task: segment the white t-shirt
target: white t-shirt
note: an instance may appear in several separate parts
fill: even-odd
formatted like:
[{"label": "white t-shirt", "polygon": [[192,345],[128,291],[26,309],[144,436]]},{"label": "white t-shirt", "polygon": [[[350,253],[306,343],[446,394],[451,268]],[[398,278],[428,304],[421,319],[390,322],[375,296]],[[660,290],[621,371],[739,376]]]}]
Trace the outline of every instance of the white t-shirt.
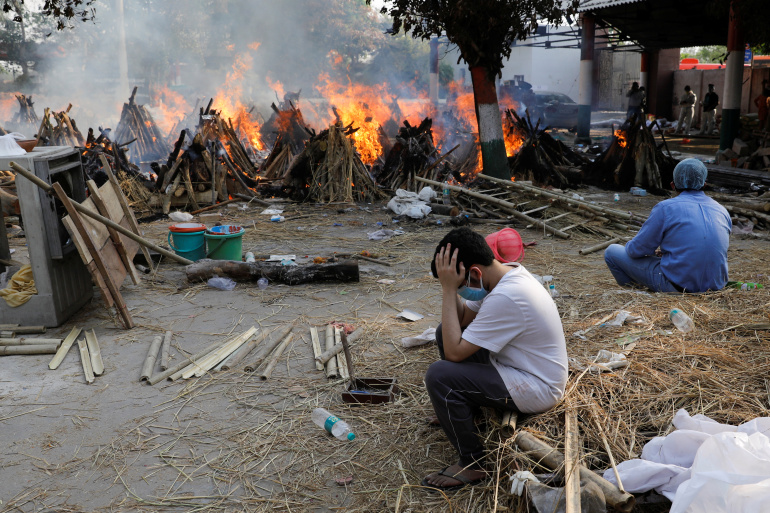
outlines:
[{"label": "white t-shirt", "polygon": [[568,375],[566,343],[558,310],[551,297],[541,284],[522,265],[514,264],[512,270],[503,276],[495,288],[482,301],[467,301],[466,305],[478,314],[463,333],[462,338],[475,345],[489,350],[491,362],[502,378],[517,408],[523,413],[535,413],[545,411],[554,406],[563,397]]}]

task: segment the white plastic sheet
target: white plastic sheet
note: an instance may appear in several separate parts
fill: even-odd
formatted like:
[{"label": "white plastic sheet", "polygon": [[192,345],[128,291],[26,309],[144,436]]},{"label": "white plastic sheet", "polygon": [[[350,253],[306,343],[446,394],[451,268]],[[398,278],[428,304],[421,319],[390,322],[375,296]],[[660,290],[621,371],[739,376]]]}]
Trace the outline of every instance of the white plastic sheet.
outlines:
[{"label": "white plastic sheet", "polygon": [[427,216],[431,211],[429,204],[431,198],[436,197],[436,192],[429,187],[424,187],[419,194],[401,189],[396,189],[396,195],[388,202],[387,207],[398,215],[405,215],[417,219]]},{"label": "white plastic sheet", "polygon": [[[671,513],[750,513],[767,511],[770,503],[770,435],[770,417],[757,418],[739,426],[721,424],[702,414],[691,416],[684,410],[679,410],[674,416],[673,425],[678,429],[665,437],[656,437],[644,447],[641,459],[625,461],[617,466],[626,491],[633,493],[642,493],[653,489],[672,500]],[[603,476],[609,481],[615,483],[614,473],[610,468]]]}]

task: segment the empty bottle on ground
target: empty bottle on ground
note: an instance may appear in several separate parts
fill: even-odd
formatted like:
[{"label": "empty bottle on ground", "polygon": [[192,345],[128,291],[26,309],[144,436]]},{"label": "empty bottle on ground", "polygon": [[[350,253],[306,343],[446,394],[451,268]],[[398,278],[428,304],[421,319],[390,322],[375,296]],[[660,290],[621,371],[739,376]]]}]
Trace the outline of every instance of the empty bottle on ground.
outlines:
[{"label": "empty bottle on ground", "polygon": [[687,333],[693,330],[694,326],[692,319],[688,315],[682,311],[678,309],[672,309],[669,315],[670,319],[675,326],[683,333]]},{"label": "empty bottle on ground", "polygon": [[338,439],[343,440],[354,440],[355,436],[349,425],[323,408],[317,408],[312,412],[311,417],[312,421],[318,426],[324,429]]}]

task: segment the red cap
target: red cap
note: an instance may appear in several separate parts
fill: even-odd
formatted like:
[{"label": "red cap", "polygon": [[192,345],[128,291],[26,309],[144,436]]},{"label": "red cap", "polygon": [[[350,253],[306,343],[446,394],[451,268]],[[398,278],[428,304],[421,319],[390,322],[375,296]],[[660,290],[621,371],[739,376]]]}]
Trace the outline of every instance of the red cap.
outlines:
[{"label": "red cap", "polygon": [[503,263],[515,262],[524,258],[524,248],[522,240],[518,232],[511,228],[505,228],[487,236],[485,240],[492,250],[494,255],[497,260]]}]

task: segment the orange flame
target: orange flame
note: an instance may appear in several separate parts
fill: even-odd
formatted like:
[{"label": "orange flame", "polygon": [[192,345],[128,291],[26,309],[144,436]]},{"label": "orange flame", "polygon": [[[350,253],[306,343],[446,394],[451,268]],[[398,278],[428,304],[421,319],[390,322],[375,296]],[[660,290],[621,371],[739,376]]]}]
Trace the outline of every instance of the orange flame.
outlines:
[{"label": "orange flame", "polygon": [[16,95],[21,94],[18,92],[2,92],[0,95],[0,118],[3,122],[11,120],[18,111],[19,105]]},{"label": "orange flame", "polygon": [[179,121],[180,121],[190,112],[191,108],[181,94],[166,87],[154,93],[153,101],[154,105],[150,107],[151,112],[160,130],[165,133],[169,133]]},{"label": "orange flame", "polygon": [[625,148],[627,144],[627,140],[625,132],[619,129],[617,129],[614,133],[614,135],[617,139],[618,143],[621,148]]},{"label": "orange flame", "polygon": [[214,106],[220,113],[224,121],[230,120],[235,128],[241,130],[255,149],[263,151],[264,147],[259,130],[260,126],[258,122],[252,120],[247,108],[241,101],[246,72],[250,69],[253,61],[252,57],[248,55],[240,55],[236,57],[232,70],[227,75],[225,83],[219,90],[214,98]]}]

